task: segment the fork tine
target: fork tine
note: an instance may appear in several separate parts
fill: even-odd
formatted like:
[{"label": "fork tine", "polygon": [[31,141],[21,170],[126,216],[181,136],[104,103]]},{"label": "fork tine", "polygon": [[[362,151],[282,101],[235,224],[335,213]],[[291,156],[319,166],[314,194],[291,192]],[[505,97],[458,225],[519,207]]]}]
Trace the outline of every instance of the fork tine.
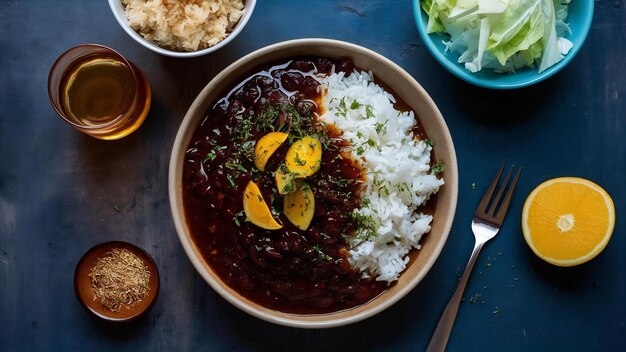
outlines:
[{"label": "fork tine", "polygon": [[483,196],[477,208],[476,212],[486,213],[489,202],[492,196],[501,176],[503,170],[507,161],[506,158],[502,163],[496,175],[492,181],[489,187]]},{"label": "fork tine", "polygon": [[507,174],[503,182],[494,199],[491,203],[491,204],[490,208],[488,212],[492,217],[495,216],[501,198],[509,181],[511,175],[514,169],[515,165],[514,163],[509,169]]},{"label": "fork tine", "polygon": [[495,219],[497,223],[501,225],[507,212],[512,196],[514,190],[523,169],[521,166],[509,188],[500,208],[497,213]]}]

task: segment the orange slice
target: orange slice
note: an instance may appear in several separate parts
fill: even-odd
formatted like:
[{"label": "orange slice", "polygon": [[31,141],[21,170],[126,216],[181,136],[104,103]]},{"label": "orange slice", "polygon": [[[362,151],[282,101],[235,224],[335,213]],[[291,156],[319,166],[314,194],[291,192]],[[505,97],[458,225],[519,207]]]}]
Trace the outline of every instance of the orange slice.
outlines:
[{"label": "orange slice", "polygon": [[269,230],[275,230],[283,227],[274,219],[270,210],[263,198],[260,190],[256,184],[252,181],[250,181],[245,189],[243,199],[243,208],[248,220],[257,226]]},{"label": "orange slice", "polygon": [[300,230],[306,230],[309,226],[314,215],[315,203],[314,195],[312,191],[309,187],[299,187],[296,191],[288,193],[284,198],[284,214],[290,222]]},{"label": "orange slice", "polygon": [[285,160],[286,167],[291,173],[295,174],[297,178],[304,178],[313,175],[320,169],[322,156],[322,146],[320,142],[317,138],[310,136],[306,136],[297,141],[288,149]]},{"label": "orange slice", "polygon": [[542,259],[557,266],[573,266],[589,261],[600,253],[610,240],[615,225],[615,211],[613,201],[606,191],[593,182],[581,178],[569,177],[563,177],[546,181],[537,187],[528,197],[524,205],[522,216],[522,227],[525,239],[530,248]]},{"label": "orange slice", "polygon": [[271,132],[264,136],[256,142],[254,153],[255,151],[255,164],[260,171],[264,171],[265,166],[267,162],[271,156],[280,146],[287,138],[288,134],[280,132]]},{"label": "orange slice", "polygon": [[296,190],[295,176],[292,172],[291,174],[283,163],[278,168],[275,173],[275,179],[277,188],[280,195],[285,195]]}]

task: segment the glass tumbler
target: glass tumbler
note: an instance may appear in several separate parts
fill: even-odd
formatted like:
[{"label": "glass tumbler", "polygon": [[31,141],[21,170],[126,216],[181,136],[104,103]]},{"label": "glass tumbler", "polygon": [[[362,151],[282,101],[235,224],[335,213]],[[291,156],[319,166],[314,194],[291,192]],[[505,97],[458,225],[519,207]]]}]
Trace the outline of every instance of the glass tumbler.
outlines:
[{"label": "glass tumbler", "polygon": [[66,122],[79,131],[96,138],[110,140],[122,138],[139,128],[147,116],[151,102],[151,89],[148,81],[137,67],[113,49],[98,44],[84,44],[72,48],[61,55],[52,66],[48,79],[48,91],[50,100],[55,110]]}]

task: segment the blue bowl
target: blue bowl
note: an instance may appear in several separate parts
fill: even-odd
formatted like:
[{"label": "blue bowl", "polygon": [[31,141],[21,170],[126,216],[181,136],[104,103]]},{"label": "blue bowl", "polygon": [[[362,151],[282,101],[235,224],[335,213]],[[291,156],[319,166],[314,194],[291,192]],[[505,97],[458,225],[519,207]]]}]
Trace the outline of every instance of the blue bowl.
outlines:
[{"label": "blue bowl", "polygon": [[491,69],[483,69],[475,74],[465,69],[464,65],[457,62],[459,54],[449,52],[444,54],[445,47],[441,41],[450,39],[448,35],[440,33],[426,34],[426,27],[428,20],[428,16],[420,7],[420,0],[413,0],[414,15],[419,33],[427,48],[438,62],[454,75],[468,82],[481,87],[493,89],[512,89],[524,87],[537,83],[553,75],[569,63],[581,48],[588,34],[592,21],[594,5],[594,0],[573,0],[569,6],[569,14],[566,21],[570,26],[572,34],[565,37],[573,42],[573,47],[563,60],[539,74],[538,69],[527,67],[516,70],[516,74],[496,73]]}]

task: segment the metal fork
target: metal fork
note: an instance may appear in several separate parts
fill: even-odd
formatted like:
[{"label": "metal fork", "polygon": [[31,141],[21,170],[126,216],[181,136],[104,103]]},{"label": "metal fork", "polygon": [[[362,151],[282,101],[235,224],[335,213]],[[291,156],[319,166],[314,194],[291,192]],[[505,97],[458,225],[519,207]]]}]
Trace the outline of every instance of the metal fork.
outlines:
[{"label": "metal fork", "polygon": [[[471,226],[475,239],[475,243],[473,251],[462,277],[454,294],[445,309],[439,321],[427,347],[427,352],[444,351],[457,315],[458,310],[461,299],[470,275],[480,251],[485,243],[496,235],[501,227],[509,206],[513,193],[522,170],[521,166],[510,185],[509,181],[514,169],[515,165],[511,166],[498,192],[494,198],[494,193],[498,185],[501,176],[506,164],[506,159],[500,167],[498,172],[494,178],[479,204],[476,210]],[[503,200],[501,199],[506,189],[506,194]]]}]

